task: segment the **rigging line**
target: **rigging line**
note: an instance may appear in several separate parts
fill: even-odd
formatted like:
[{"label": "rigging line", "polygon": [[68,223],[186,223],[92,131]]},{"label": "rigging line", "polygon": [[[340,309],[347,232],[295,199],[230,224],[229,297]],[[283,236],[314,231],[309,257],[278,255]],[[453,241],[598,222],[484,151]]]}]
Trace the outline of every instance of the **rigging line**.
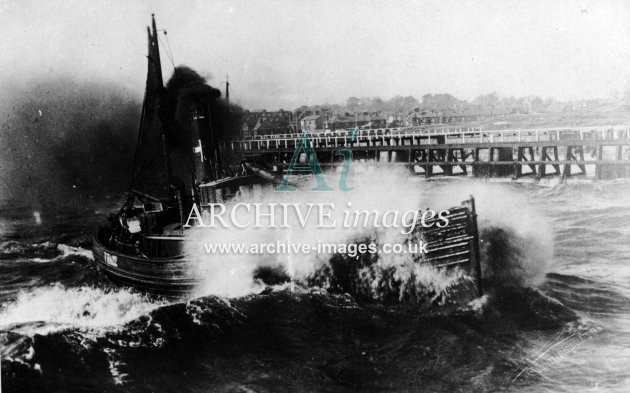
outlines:
[{"label": "rigging line", "polygon": [[165,52],[167,56],[167,57],[175,69],[175,67],[174,62],[171,54],[166,46],[158,36],[158,38],[162,47],[163,47]]},{"label": "rigging line", "polygon": [[167,57],[175,69],[175,67],[174,62],[172,57],[168,50],[168,49],[164,44],[160,38],[159,34],[158,36],[158,39],[161,45],[164,49],[165,53],[166,53]]},{"label": "rigging line", "polygon": [[164,35],[166,43],[167,43],[168,49],[171,55],[171,61],[173,64],[174,66],[174,58],[172,49],[170,45],[170,40],[169,42],[168,36],[166,32],[167,31],[164,31]]},{"label": "rigging line", "polygon": [[[170,47],[170,43],[168,46],[164,45],[164,44],[160,38],[159,33],[158,35],[158,39],[159,39],[162,46],[167,54],[167,55],[171,61],[172,62],[173,62],[172,51]],[[163,32],[166,39],[168,38],[166,32],[166,30],[158,30],[159,32]]]}]

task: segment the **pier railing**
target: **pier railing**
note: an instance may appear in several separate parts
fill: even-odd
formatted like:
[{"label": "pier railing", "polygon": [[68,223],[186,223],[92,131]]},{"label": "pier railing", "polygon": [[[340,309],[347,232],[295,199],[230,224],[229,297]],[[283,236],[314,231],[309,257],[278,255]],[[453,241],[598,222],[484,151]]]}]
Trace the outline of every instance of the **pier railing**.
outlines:
[{"label": "pier railing", "polygon": [[[341,147],[416,146],[435,145],[464,145],[469,146],[489,144],[545,144],[550,143],[561,146],[566,146],[575,141],[584,141],[586,145],[597,144],[597,141],[604,141],[626,140],[630,139],[630,125],[615,125],[613,126],[560,127],[525,129],[510,129],[488,130],[476,128],[436,128],[432,129],[404,128],[361,130],[348,130],[325,133],[313,133],[308,135],[315,148],[333,149]],[[249,151],[256,150],[278,150],[283,151],[295,149],[303,134],[283,134],[229,142],[229,147],[233,150]]]}]

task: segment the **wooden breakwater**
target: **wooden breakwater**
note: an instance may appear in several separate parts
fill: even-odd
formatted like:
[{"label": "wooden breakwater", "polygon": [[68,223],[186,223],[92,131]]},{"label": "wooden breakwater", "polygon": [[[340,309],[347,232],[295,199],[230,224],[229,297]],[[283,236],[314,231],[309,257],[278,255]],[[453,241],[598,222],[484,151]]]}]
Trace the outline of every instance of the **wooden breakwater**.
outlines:
[{"label": "wooden breakwater", "polygon": [[[528,176],[539,178],[550,176],[583,176],[604,179],[630,176],[630,125],[611,126],[561,127],[527,129],[488,130],[467,128],[436,128],[432,129],[410,128],[367,130],[350,130],[309,134],[308,138],[322,166],[338,165],[343,160],[336,152],[342,149],[352,150],[354,161],[369,162],[387,162],[408,167],[412,173],[427,176],[438,176],[512,177],[517,178]],[[287,167],[303,135],[297,134],[282,134],[229,142],[225,148],[246,156],[256,156],[280,172]]]}]

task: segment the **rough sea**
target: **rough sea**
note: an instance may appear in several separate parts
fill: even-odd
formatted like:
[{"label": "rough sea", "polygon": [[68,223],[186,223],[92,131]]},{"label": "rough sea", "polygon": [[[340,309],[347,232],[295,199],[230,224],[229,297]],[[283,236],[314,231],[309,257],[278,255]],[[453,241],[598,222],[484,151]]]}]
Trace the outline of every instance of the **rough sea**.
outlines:
[{"label": "rough sea", "polygon": [[[466,308],[440,306],[452,295],[447,288],[439,301],[424,305],[398,293],[370,298],[351,292],[333,291],[299,282],[255,287],[251,292],[230,297],[210,287],[194,298],[162,299],[114,286],[98,274],[90,250],[90,234],[117,205],[118,200],[92,201],[82,212],[40,212],[40,224],[31,212],[3,210],[0,216],[0,333],[2,392],[514,392],[630,392],[630,182],[626,180],[603,181],[571,180],[563,184],[554,179],[540,184],[459,179],[416,179],[408,181],[437,208],[446,208],[472,194],[477,199],[484,277],[484,298],[465,300]],[[367,286],[387,291],[379,276],[369,276]]]}]

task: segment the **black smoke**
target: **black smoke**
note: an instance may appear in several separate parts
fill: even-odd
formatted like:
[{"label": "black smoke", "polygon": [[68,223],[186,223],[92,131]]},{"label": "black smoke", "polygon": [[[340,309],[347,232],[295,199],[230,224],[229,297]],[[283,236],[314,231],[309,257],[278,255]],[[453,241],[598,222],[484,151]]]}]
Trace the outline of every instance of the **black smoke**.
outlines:
[{"label": "black smoke", "polygon": [[[182,184],[189,182],[189,175],[194,167],[191,154],[193,147],[193,132],[191,127],[192,115],[195,110],[204,115],[207,108],[209,117],[203,124],[199,136],[206,147],[205,153],[214,156],[210,151],[217,149],[220,153],[220,168],[226,174],[231,174],[235,170],[229,170],[230,165],[238,164],[238,158],[225,149],[225,142],[239,138],[241,130],[243,111],[240,107],[229,103],[221,97],[221,91],[209,85],[206,80],[195,71],[185,66],[175,67],[173,74],[167,83],[160,99],[160,118],[165,126],[166,138],[170,161],[172,176],[172,182]],[[191,189],[189,183],[184,189]]]},{"label": "black smoke", "polygon": [[[130,93],[120,86],[94,82],[77,81],[68,76],[54,79],[38,80],[10,86],[2,92],[8,100],[0,103],[0,206],[48,210],[79,207],[90,201],[123,194],[129,186],[142,106],[140,95]],[[160,97],[162,120],[167,122],[165,129],[169,143],[178,144],[186,135],[191,116],[185,114],[190,98],[203,91],[211,101],[211,115],[213,123],[213,134],[222,140],[239,138],[243,110],[223,99],[219,90],[208,85],[205,79],[192,69],[182,66],[176,68]]]},{"label": "black smoke", "polygon": [[243,110],[239,106],[231,104],[221,97],[221,91],[209,85],[205,78],[201,77],[197,72],[186,66],[177,66],[166,85],[166,97],[162,98],[163,110],[174,114],[174,121],[175,127],[171,130],[178,130],[167,134],[167,140],[177,144],[181,144],[182,130],[188,130],[191,118],[190,109],[194,102],[201,97],[208,101],[212,123],[212,131],[215,138],[223,141],[236,139],[240,137],[243,115]]},{"label": "black smoke", "polygon": [[61,77],[53,80],[35,81],[5,89],[9,101],[0,108],[2,115],[0,140],[2,173],[1,174],[0,203],[12,206],[48,210],[81,205],[85,200],[109,196],[124,191],[128,185],[137,133],[141,104],[139,100],[129,94],[122,87],[89,82],[78,82],[68,77]]}]

